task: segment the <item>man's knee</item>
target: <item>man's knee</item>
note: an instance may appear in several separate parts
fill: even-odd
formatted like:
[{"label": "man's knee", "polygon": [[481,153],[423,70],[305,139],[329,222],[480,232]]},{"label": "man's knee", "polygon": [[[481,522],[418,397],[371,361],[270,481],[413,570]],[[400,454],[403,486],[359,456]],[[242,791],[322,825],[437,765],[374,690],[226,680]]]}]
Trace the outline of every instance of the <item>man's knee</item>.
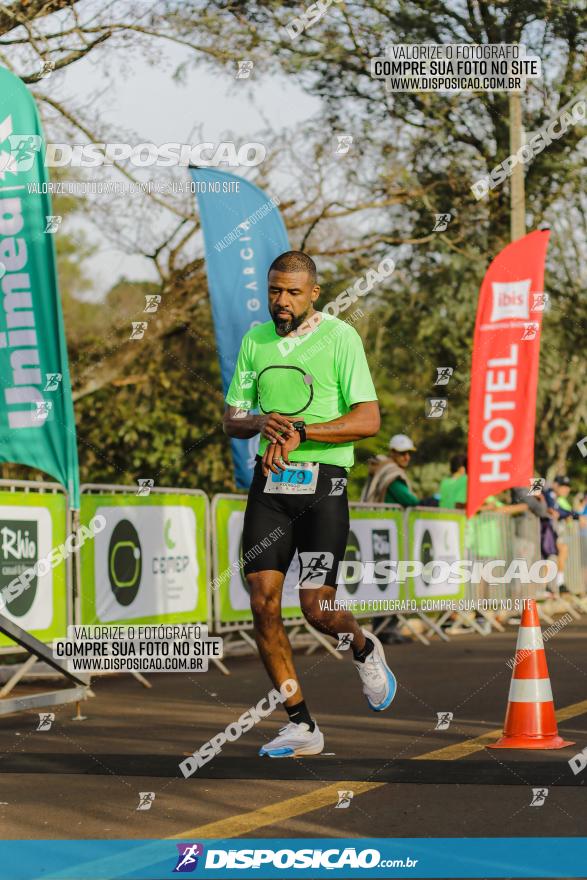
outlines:
[{"label": "man's knee", "polygon": [[260,624],[267,624],[281,620],[281,606],[280,597],[274,595],[265,588],[257,584],[252,584],[250,599],[251,608],[255,621]]}]

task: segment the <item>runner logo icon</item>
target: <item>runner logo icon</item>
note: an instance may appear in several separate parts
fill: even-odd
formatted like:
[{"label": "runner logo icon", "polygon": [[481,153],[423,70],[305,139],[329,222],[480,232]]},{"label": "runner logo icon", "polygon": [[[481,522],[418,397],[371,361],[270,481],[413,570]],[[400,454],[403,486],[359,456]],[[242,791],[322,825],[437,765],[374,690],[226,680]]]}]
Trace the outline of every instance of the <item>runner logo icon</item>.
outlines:
[{"label": "runner logo icon", "polygon": [[301,570],[299,580],[299,588],[313,588],[324,585],[326,577],[333,565],[334,559],[333,553],[329,552],[315,551],[299,552]]},{"label": "runner logo icon", "polygon": [[203,846],[198,843],[183,843],[176,844],[178,851],[178,858],[177,863],[172,872],[182,873],[193,872],[197,866],[199,857],[203,855]]},{"label": "runner logo icon", "polygon": [[453,712],[437,712],[437,718],[438,720],[436,725],[435,730],[447,730],[450,726],[450,724],[453,718]]},{"label": "runner logo icon", "polygon": [[342,651],[346,651],[350,649],[354,638],[354,634],[350,632],[346,632],[342,633],[338,633],[338,643],[335,650]]},{"label": "runner logo icon", "polygon": [[533,793],[531,802],[529,806],[534,806],[538,807],[542,806],[545,802],[549,792],[548,788],[532,788]]}]

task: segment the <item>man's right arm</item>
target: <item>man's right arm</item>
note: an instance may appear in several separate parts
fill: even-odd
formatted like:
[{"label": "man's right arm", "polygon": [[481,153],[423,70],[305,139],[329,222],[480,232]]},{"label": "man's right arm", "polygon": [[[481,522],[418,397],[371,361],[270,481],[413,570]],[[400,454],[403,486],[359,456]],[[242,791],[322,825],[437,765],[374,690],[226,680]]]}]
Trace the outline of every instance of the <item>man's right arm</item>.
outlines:
[{"label": "man's right arm", "polygon": [[226,405],[223,418],[223,430],[227,436],[238,439],[249,439],[259,433],[259,429],[256,425],[256,417],[237,407]]},{"label": "man's right arm", "polygon": [[228,436],[238,439],[249,439],[255,436],[260,430],[256,417],[249,411],[256,407],[258,402],[257,385],[257,376],[249,337],[247,333],[242,340],[233,376],[226,397],[226,404],[223,417],[223,429]]},{"label": "man's right arm", "polygon": [[271,413],[263,415],[249,414],[246,410],[230,405],[226,405],[223,419],[223,429],[228,436],[238,439],[249,439],[259,433],[264,437],[270,440],[281,440],[285,436],[291,436],[295,431],[292,427],[291,420],[277,413]]}]

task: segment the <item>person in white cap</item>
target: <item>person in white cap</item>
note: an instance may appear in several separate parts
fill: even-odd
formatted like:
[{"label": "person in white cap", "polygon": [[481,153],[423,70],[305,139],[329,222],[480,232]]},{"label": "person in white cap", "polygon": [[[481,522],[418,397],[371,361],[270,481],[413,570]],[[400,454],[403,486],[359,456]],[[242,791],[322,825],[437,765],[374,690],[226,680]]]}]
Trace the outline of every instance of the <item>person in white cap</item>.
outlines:
[{"label": "person in white cap", "polygon": [[421,500],[412,493],[406,472],[412,453],[416,451],[413,441],[406,434],[396,434],[389,440],[389,457],[379,455],[370,462],[369,478],[361,496],[361,501],[392,503],[407,507],[419,505]]}]

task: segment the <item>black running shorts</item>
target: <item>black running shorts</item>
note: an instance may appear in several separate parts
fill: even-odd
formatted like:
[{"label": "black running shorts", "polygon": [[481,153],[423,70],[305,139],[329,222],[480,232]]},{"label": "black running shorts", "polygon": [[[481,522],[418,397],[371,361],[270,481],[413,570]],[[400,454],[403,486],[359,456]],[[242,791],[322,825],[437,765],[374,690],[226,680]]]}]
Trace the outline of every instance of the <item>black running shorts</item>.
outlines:
[{"label": "black running shorts", "polygon": [[267,478],[262,475],[261,459],[258,455],[244,518],[242,554],[245,575],[259,571],[274,570],[286,573],[297,549],[300,556],[301,569],[299,579],[300,585],[315,586],[325,585],[335,587],[339,562],[344,559],[349,529],[349,516],[347,492],[347,471],[343,467],[320,463],[315,490],[312,494],[276,494],[265,492]]}]

